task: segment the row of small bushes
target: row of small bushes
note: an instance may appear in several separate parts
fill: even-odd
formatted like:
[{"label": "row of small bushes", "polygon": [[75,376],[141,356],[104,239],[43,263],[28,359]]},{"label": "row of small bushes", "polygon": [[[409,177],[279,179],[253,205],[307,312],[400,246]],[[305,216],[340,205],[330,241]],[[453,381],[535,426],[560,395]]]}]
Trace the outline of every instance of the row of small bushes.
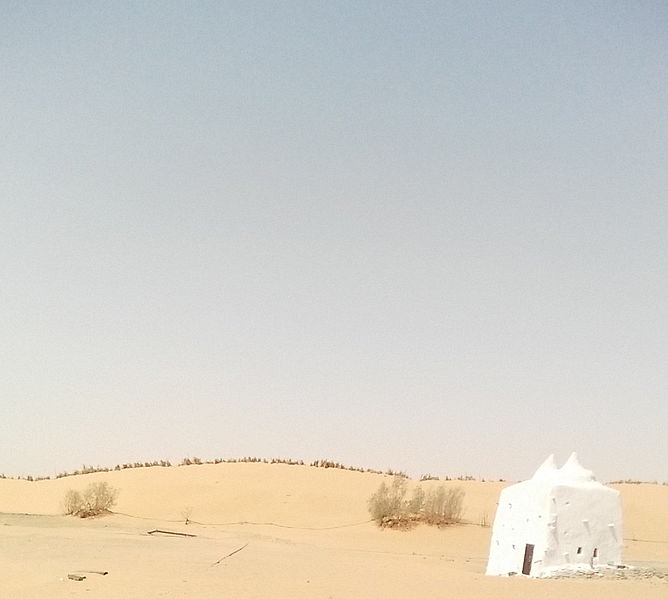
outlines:
[{"label": "row of small bushes", "polygon": [[[445,476],[442,480],[447,481],[451,481],[455,480],[464,482],[465,481],[475,481],[479,480],[475,477],[470,475],[460,475],[456,477]],[[441,480],[441,478],[437,476],[433,476],[430,474],[423,474],[419,479],[421,482],[435,480]],[[505,479],[499,477],[498,482],[505,482]],[[481,478],[480,481],[485,482],[485,478]]]},{"label": "row of small bushes", "polygon": [[650,484],[657,485],[668,486],[668,481],[663,482],[659,483],[658,481],[644,481],[636,479],[624,479],[622,480],[616,480],[608,482],[609,485],[618,484],[616,485],[623,484],[631,485]]},{"label": "row of small bushes", "polygon": [[[313,461],[307,464],[302,460],[295,460],[287,458],[274,458],[270,459],[253,457],[231,458],[216,458],[208,461],[197,457],[184,457],[177,466],[229,463],[250,463],[281,464],[317,467],[322,468],[332,468],[359,472],[394,475],[409,478],[404,472],[394,470],[390,468],[384,471],[368,468],[349,466],[335,461],[324,459]],[[11,477],[0,473],[0,479],[15,478],[30,481],[49,480],[53,478],[58,479],[66,477],[99,472],[109,472],[137,468],[160,467],[170,467],[174,465],[168,460],[118,464],[112,467],[94,466],[83,465],[81,469],[61,472],[53,477],[48,476],[42,477],[25,476]]]},{"label": "row of small bushes", "polygon": [[406,479],[402,477],[394,477],[389,487],[384,480],[378,489],[369,499],[368,506],[372,518],[380,527],[399,528],[406,528],[411,527],[420,522],[432,525],[441,526],[456,523],[462,520],[464,492],[460,487],[447,487],[443,485],[429,488],[426,492],[421,486],[416,486],[409,499],[407,496],[408,487]]}]

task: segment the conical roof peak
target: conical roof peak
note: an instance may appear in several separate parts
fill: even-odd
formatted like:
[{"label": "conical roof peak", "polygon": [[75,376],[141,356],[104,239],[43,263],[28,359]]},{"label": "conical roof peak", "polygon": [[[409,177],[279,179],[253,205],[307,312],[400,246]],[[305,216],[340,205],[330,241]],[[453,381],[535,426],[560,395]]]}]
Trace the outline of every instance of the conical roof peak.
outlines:
[{"label": "conical roof peak", "polygon": [[554,454],[550,454],[548,457],[535,472],[532,478],[536,480],[540,480],[547,479],[553,477],[557,469],[554,457]]},{"label": "conical roof peak", "polygon": [[575,452],[573,452],[568,459],[558,471],[559,479],[576,482],[581,482],[594,481],[595,479],[593,472],[584,468],[580,463]]}]

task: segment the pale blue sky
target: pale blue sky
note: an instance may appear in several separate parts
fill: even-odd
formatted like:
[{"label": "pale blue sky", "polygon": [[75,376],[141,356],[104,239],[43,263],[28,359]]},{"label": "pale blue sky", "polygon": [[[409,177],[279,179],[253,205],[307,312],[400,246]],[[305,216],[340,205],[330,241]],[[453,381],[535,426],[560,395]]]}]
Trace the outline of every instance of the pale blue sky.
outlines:
[{"label": "pale blue sky", "polygon": [[328,458],[351,464],[419,473],[525,477],[553,450],[562,461],[572,449],[602,478],[668,479],[668,372],[666,352],[668,337],[668,4],[661,2],[0,2],[0,456],[0,473],[51,474],[82,465],[190,456]]}]

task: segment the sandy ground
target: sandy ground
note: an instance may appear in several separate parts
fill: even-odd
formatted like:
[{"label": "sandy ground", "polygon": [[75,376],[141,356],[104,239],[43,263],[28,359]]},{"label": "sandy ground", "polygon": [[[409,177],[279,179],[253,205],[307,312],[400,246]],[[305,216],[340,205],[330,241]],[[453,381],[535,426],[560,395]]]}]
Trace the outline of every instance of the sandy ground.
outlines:
[{"label": "sandy ground", "polygon": [[[668,597],[668,579],[624,580],[543,580],[484,577],[491,528],[479,525],[492,520],[502,483],[453,482],[465,489],[466,524],[439,529],[423,526],[407,532],[381,530],[367,520],[366,501],[384,477],[365,473],[276,464],[223,464],[165,468],[145,468],[35,482],[0,480],[0,598],[202,598],[353,598],[520,597],[560,598],[593,597],[597,598]],[[668,487],[656,485],[621,485],[625,520],[625,562],[668,567]],[[82,489],[90,482],[104,480],[121,491],[114,515],[88,520],[57,515],[66,489]],[[195,537],[172,537],[146,534],[156,528],[187,532]],[[87,576],[81,583],[67,579],[69,573]],[[194,522],[184,525],[186,511]],[[107,576],[85,571],[108,571]]]}]

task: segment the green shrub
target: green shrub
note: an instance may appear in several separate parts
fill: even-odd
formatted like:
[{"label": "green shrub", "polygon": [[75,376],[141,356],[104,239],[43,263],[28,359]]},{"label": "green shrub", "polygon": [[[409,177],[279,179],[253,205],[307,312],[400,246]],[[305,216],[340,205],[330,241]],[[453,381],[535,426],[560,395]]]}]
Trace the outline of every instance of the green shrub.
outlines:
[{"label": "green shrub", "polygon": [[73,490],[68,490],[63,501],[63,510],[66,515],[73,515],[85,518],[96,516],[110,511],[115,504],[118,496],[118,491],[112,487],[106,482],[90,483],[83,493]]}]

